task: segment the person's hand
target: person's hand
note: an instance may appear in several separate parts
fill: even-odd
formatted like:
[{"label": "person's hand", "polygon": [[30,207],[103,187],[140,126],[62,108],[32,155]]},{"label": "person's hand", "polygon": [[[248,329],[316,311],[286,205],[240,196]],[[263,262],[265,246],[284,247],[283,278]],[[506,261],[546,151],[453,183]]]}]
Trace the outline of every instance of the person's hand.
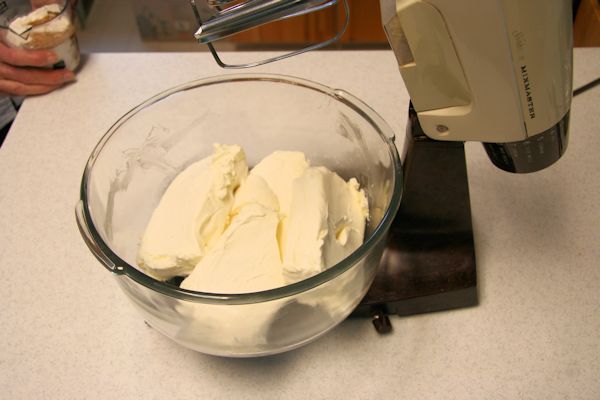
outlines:
[{"label": "person's hand", "polygon": [[55,70],[40,68],[38,67],[46,67],[57,62],[57,58],[54,52],[43,50],[30,50],[15,48],[10,48],[0,42],[0,94],[4,94],[21,96],[32,95],[47,93],[60,87],[66,83],[75,80],[75,76],[73,72],[65,69],[59,69]]}]

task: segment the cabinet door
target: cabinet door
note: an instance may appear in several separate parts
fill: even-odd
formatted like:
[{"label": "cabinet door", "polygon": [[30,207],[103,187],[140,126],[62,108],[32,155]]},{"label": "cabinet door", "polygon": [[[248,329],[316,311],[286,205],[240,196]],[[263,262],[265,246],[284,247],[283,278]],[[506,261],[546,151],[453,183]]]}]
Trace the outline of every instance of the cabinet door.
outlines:
[{"label": "cabinet door", "polygon": [[[383,44],[387,45],[387,40],[381,22],[380,5],[379,0],[348,0],[350,11],[350,23],[348,28],[342,39],[342,43],[361,44]],[[343,20],[343,12],[338,12],[338,25],[342,26]]]},{"label": "cabinet door", "polygon": [[579,5],[574,24],[574,46],[581,47],[595,47],[600,46],[600,2],[597,0],[582,0]]}]

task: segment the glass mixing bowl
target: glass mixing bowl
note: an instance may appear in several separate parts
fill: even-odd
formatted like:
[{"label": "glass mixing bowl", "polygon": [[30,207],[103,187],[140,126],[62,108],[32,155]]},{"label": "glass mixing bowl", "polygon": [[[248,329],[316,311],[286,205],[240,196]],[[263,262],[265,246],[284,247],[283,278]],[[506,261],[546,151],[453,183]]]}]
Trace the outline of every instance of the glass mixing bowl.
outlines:
[{"label": "glass mixing bowl", "polygon": [[[146,101],[119,119],[102,138],[91,154],[83,175],[80,200],[76,208],[77,221],[84,240],[94,255],[115,277],[120,287],[152,327],[184,346],[208,354],[237,357],[265,355],[286,351],[310,342],[334,327],[348,316],[365,295],[374,278],[385,244],[385,238],[399,205],[402,186],[401,165],[390,128],[371,108],[346,92],[301,79],[279,75],[246,74],[223,76],[199,80],[173,88]],[[212,154],[214,143],[239,144],[244,148],[250,167],[275,150],[302,150],[313,166],[324,165],[346,179],[356,177],[367,193],[370,214],[363,244],[347,258],[319,274],[287,286],[261,292],[237,294],[202,293],[180,289],[176,283],[158,281],[140,271],[135,263],[139,242],[151,215],[166,188],[178,173],[193,162]]]}]

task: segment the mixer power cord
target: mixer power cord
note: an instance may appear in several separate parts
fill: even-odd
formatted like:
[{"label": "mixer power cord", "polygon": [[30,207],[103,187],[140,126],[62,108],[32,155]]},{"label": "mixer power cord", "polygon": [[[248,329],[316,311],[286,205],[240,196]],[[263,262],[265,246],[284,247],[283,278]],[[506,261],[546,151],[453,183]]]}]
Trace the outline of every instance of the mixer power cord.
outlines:
[{"label": "mixer power cord", "polygon": [[573,91],[573,97],[574,97],[596,86],[600,84],[600,77],[578,88]]}]

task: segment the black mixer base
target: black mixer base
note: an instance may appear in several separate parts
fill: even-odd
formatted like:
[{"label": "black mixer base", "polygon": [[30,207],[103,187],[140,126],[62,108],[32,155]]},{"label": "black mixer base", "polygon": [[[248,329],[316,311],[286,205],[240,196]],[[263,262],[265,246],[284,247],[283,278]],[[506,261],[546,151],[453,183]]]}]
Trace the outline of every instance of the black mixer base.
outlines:
[{"label": "black mixer base", "polygon": [[435,141],[426,137],[420,127],[415,112],[410,108],[406,150],[404,158],[404,191],[399,211],[389,233],[388,242],[372,287],[352,316],[370,316],[379,331],[384,332],[390,329],[384,317],[387,314],[407,315],[474,306],[478,304],[475,256],[467,174],[463,143]]}]

